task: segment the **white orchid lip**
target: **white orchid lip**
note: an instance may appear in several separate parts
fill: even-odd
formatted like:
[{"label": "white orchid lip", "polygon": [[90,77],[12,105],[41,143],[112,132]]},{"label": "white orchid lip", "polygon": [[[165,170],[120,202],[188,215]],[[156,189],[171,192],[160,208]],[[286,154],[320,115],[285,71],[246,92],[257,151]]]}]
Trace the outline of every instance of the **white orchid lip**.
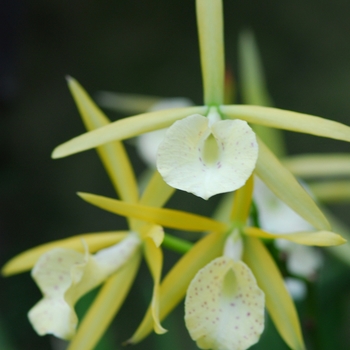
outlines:
[{"label": "white orchid lip", "polygon": [[192,115],[176,122],[168,129],[164,138],[158,149],[157,162],[157,167],[164,180],[172,187],[192,193],[206,200],[216,194],[233,191],[243,186],[253,171],[258,157],[258,147],[255,134],[245,121],[238,120],[219,120],[215,114],[211,113],[208,118],[198,114]]},{"label": "white orchid lip", "polygon": [[185,302],[185,318],[186,326],[192,338],[201,349],[225,350],[244,350],[257,342],[264,328],[264,294],[257,285],[255,278],[249,268],[241,261],[235,261],[228,257],[218,257],[200,270],[192,281],[188,289]]},{"label": "white orchid lip", "polygon": [[39,335],[52,334],[63,339],[71,339],[75,333],[78,320],[77,316],[74,310],[75,303],[85,294],[100,284],[124,265],[139,248],[141,241],[137,234],[131,232],[124,240],[117,244],[108,248],[102,250],[93,255],[89,255],[86,244],[84,254],[71,249],[61,248],[55,248],[42,255],[32,270],[32,276],[36,282],[43,294],[43,298],[30,310],[28,316],[31,323],[36,331]]}]

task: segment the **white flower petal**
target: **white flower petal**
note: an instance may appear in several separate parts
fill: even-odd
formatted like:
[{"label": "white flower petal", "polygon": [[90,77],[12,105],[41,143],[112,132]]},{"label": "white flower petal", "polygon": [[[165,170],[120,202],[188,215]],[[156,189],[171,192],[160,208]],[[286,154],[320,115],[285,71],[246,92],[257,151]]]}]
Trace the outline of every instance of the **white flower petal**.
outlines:
[{"label": "white flower petal", "polygon": [[254,182],[254,199],[258,207],[260,224],[263,230],[273,233],[286,233],[302,231],[311,231],[315,228],[311,225],[299,215],[276,196],[258,177],[255,177]]},{"label": "white flower petal", "polygon": [[[159,146],[165,135],[167,128],[163,129],[157,130],[151,132],[145,133],[141,135],[136,138],[136,147],[139,155],[144,162],[151,168],[155,168],[156,166],[157,151]],[[193,106],[192,101],[186,98],[178,97],[180,98],[167,98],[161,99],[156,103],[148,110],[149,112],[162,110],[167,109],[185,107]]]},{"label": "white flower petal", "polygon": [[[289,243],[285,245],[283,250],[287,253],[287,262],[286,266],[289,272],[298,276],[306,278],[310,280],[314,279],[317,272],[323,264],[323,257],[320,251],[316,248],[308,246],[301,245],[291,242],[287,242]],[[277,241],[283,241],[282,239]]]},{"label": "white flower petal", "polygon": [[258,154],[258,148],[254,133],[245,121],[237,120],[222,120],[214,123],[209,127],[208,118],[197,114],[185,118],[174,123],[167,131],[164,139],[158,148],[157,165],[158,170],[168,184],[173,187],[189,192],[206,199],[216,194],[233,191],[244,185],[254,169]]},{"label": "white flower petal", "polygon": [[258,341],[264,327],[264,294],[257,285],[255,278],[248,267],[241,261],[236,262],[227,257],[219,257],[200,270],[192,281],[188,289],[185,302],[185,322],[191,336],[201,349],[226,350],[245,350]]},{"label": "white flower petal", "polygon": [[42,255],[32,270],[32,277],[36,282],[43,294],[43,299],[38,302],[29,312],[28,316],[36,332],[41,335],[48,334],[53,334],[58,337],[65,339],[69,339],[74,335],[78,319],[74,310],[74,306],[79,298],[100,284],[110,275],[118,270],[133,255],[140,244],[140,240],[136,234],[129,234],[123,241],[111,247],[102,250],[94,255],[90,255],[86,249],[85,255],[70,249],[60,248],[56,248]]}]

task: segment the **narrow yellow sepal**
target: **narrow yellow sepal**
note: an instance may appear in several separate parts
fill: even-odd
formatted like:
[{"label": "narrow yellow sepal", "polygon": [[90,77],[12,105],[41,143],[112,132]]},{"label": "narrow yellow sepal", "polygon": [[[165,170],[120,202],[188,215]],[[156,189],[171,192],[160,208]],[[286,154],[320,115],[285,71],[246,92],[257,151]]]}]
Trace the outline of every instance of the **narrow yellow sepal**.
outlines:
[{"label": "narrow yellow sepal", "polygon": [[54,248],[60,247],[61,248],[69,248],[81,252],[85,252],[81,241],[83,240],[87,243],[90,253],[93,253],[101,249],[112,245],[120,241],[128,235],[128,231],[114,231],[110,232],[106,232],[83,234],[65,239],[55,241],[38,246],[23,252],[16,256],[6,263],[2,269],[2,273],[4,276],[8,276],[30,270],[34,265],[42,254]]},{"label": "narrow yellow sepal", "polygon": [[244,233],[249,236],[270,239],[283,239],[288,240],[295,243],[312,246],[335,246],[340,245],[345,243],[347,241],[341,236],[333,232],[326,231],[304,232],[297,232],[281,234],[272,234],[255,227],[244,227]]},{"label": "narrow yellow sepal", "polygon": [[71,341],[68,350],[90,350],[94,349],[96,345],[110,324],[122,305],[126,297],[138,270],[141,258],[141,254],[134,254],[134,255],[118,272],[109,278],[101,288],[97,296],[87,312],[80,325],[76,334]]},{"label": "narrow yellow sepal", "polygon": [[175,121],[192,114],[197,113],[205,115],[208,108],[205,106],[193,107],[179,108],[146,113],[118,120],[105,126],[76,137],[57,147],[52,154],[52,158],[61,158],[76,153],[93,148],[112,141],[127,139],[141,134],[147,132],[168,127]]},{"label": "narrow yellow sepal", "polygon": [[144,221],[163,226],[182,230],[195,231],[211,231],[223,232],[227,230],[227,225],[218,221],[202,216],[176,210],[161,208],[157,208],[123,202],[118,200],[112,199],[106,197],[85,193],[78,193],[79,196],[86,201],[98,207],[116,214],[128,217],[133,217]]},{"label": "narrow yellow sepal", "polygon": [[224,50],[223,27],[223,19],[222,0],[196,0],[196,6],[197,22],[199,37],[200,53],[204,91],[204,100],[205,104],[210,105],[214,104],[219,105],[224,102]]},{"label": "narrow yellow sepal", "polygon": [[155,243],[152,238],[146,238],[144,247],[145,257],[147,263],[150,271],[152,275],[154,285],[153,290],[153,294],[151,304],[154,331],[158,334],[163,334],[168,331],[161,326],[159,318],[159,286],[161,275],[163,260],[163,256],[161,248],[157,247]]},{"label": "narrow yellow sepal", "polygon": [[288,169],[287,170],[259,138],[258,140],[259,148],[259,156],[255,172],[260,179],[268,186],[271,191],[297,213],[312,225],[320,230],[329,230],[330,226],[325,216],[317,206],[310,196],[298,182]]},{"label": "narrow yellow sepal", "polygon": [[175,189],[167,184],[165,182],[157,170],[155,170],[152,177],[149,182],[140,199],[139,204],[153,207],[161,207],[165,204],[175,191]]},{"label": "narrow yellow sepal", "polygon": [[223,114],[230,118],[244,120],[250,123],[268,126],[271,127],[309,134],[318,136],[331,138],[350,142],[350,127],[334,121],[314,116],[291,111],[268,107],[244,105],[224,105],[219,107]]},{"label": "narrow yellow sepal", "polygon": [[331,154],[306,154],[294,156],[290,156],[282,160],[283,165],[287,167],[295,176],[299,176],[302,178],[317,177],[340,176],[350,176],[350,154],[333,153]]},{"label": "narrow yellow sepal", "polygon": [[[135,176],[131,164],[124,147],[120,141],[115,141],[101,146],[96,149],[104,166],[111,180],[114,187],[122,200],[133,203],[138,201],[138,188]],[[89,131],[108,125],[110,121],[98,107],[79,83],[72,77],[67,78],[69,88],[72,94],[86,128]],[[134,225],[131,221],[129,225]]]},{"label": "narrow yellow sepal", "polygon": [[[212,260],[221,254],[222,252],[225,236],[214,232],[206,236],[194,245],[192,249],[179,260],[165,277],[160,286],[159,314],[160,320],[164,319],[182,299],[185,295],[188,286],[191,281],[199,270]],[[141,324],[131,338],[126,342],[131,344],[140,342],[143,339],[153,330],[153,323],[151,308],[149,308]]]},{"label": "narrow yellow sepal", "polygon": [[245,242],[245,247],[243,259],[251,269],[258,283],[258,285],[265,293],[266,306],[271,317],[278,331],[288,346],[294,350],[303,350],[305,349],[299,321],[295,306],[286,288],[282,277],[278,268],[267,250],[260,240],[254,237],[246,237]]},{"label": "narrow yellow sepal", "polygon": [[252,174],[243,187],[242,187],[235,192],[233,205],[230,220],[235,221],[245,224],[249,216],[249,214],[251,203],[254,186],[254,179]]}]

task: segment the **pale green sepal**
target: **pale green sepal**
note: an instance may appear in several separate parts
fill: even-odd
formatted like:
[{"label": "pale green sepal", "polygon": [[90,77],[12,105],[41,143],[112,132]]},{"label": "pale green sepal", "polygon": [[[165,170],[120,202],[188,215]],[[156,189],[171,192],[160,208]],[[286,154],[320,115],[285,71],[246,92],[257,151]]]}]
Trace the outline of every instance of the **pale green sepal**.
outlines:
[{"label": "pale green sepal", "polygon": [[258,137],[259,151],[259,155],[255,171],[258,177],[268,186],[271,191],[297,213],[312,225],[318,229],[327,231],[330,230],[330,226],[326,218],[309,195],[290,172],[280,162]]},{"label": "pale green sepal", "polygon": [[197,22],[199,37],[201,65],[204,91],[204,103],[207,105],[219,105],[224,103],[224,50],[223,27],[223,19],[222,0],[196,0],[196,6]]},{"label": "pale green sepal", "polygon": [[239,69],[242,92],[243,103],[248,104],[262,106],[272,106],[273,104],[267,91],[265,77],[260,55],[254,35],[251,30],[244,30],[239,35],[238,45],[239,51]]},{"label": "pale green sepal", "polygon": [[128,217],[132,217],[154,224],[177,229],[193,231],[207,231],[211,230],[221,232],[227,231],[227,225],[218,221],[216,221],[207,217],[176,210],[150,207],[137,204],[128,203],[105,197],[81,192],[77,194],[84,200],[102,209],[121,215]]},{"label": "pale green sepal", "polygon": [[113,273],[120,269],[140,247],[141,241],[139,237],[135,234],[129,234],[123,241],[113,246],[101,250],[94,255],[89,254],[85,242],[85,254],[70,249],[56,248],[42,255],[32,270],[32,276],[43,294],[43,298],[30,310],[28,316],[31,323],[36,331],[39,335],[52,334],[63,339],[69,339],[74,335],[78,320],[74,308],[75,303],[85,294],[97,286]]},{"label": "pale green sepal", "polygon": [[328,203],[341,202],[350,202],[350,180],[344,180],[342,181],[338,180],[328,181],[311,182],[307,184],[310,190],[320,202]]},{"label": "pale green sepal", "polygon": [[[159,302],[160,320],[164,319],[184,297],[189,284],[199,270],[212,260],[221,254],[222,252],[224,241],[224,235],[215,233],[211,233],[196,243],[189,252],[184,255],[173,267],[164,278],[160,286],[160,298]],[[126,342],[131,344],[140,342],[143,339],[153,330],[153,321],[151,308],[149,308],[142,322],[132,337]]]},{"label": "pale green sepal", "polygon": [[105,126],[76,137],[57,147],[52,154],[52,158],[59,158],[93,148],[112,141],[127,139],[141,134],[147,132],[168,127],[175,121],[185,117],[194,113],[204,114],[205,115],[208,109],[206,106],[198,106],[194,107],[190,107],[159,111],[146,113],[118,120]]},{"label": "pale green sepal", "polygon": [[341,176],[350,176],[350,154],[332,153],[330,154],[304,154],[300,155],[292,156],[282,159],[282,163],[296,176],[299,176],[303,178],[316,177]]},{"label": "pale green sepal", "polygon": [[76,334],[71,341],[67,350],[93,350],[100,339],[110,324],[122,305],[131,287],[139,267],[141,256],[141,251],[139,251],[130,258],[130,259],[117,273],[108,278],[101,288],[97,296],[88,310],[79,326]]},{"label": "pale green sepal", "polygon": [[23,252],[9,260],[4,266],[1,271],[3,276],[8,276],[26,271],[31,269],[40,257],[43,254],[55,248],[69,248],[80,252],[84,252],[84,248],[81,242],[84,240],[87,244],[91,253],[93,253],[108,246],[115,244],[125,238],[130,231],[112,231],[110,232],[105,232],[85,234],[75,236],[65,239],[55,241],[41,245]]},{"label": "pale green sepal", "polygon": [[143,113],[150,110],[152,106],[158,103],[165,98],[155,96],[134,94],[120,93],[105,91],[99,91],[96,96],[96,100],[98,104],[104,108],[107,108],[121,113],[128,114],[136,114]]},{"label": "pale green sepal", "polygon": [[281,336],[290,348],[294,350],[304,350],[305,348],[298,316],[293,302],[286,288],[281,274],[270,254],[258,238],[250,237],[246,237],[243,261],[245,261],[253,273],[257,281],[258,285],[265,293],[266,306],[271,317],[277,329]]},{"label": "pale green sepal", "polygon": [[298,232],[278,234],[269,233],[260,229],[256,227],[247,227],[243,229],[245,234],[249,236],[262,238],[269,239],[284,239],[295,243],[300,244],[311,246],[335,246],[344,244],[347,241],[341,236],[333,232],[326,231],[304,232]]},{"label": "pale green sepal", "polygon": [[255,278],[249,268],[242,261],[235,261],[227,257],[219,257],[212,261],[198,272],[188,287],[185,302],[185,322],[192,339],[196,341],[198,347],[202,349],[225,350],[240,350],[247,349],[258,341],[264,327],[264,294],[257,285]]},{"label": "pale green sepal", "polygon": [[[240,81],[242,88],[242,99],[243,103],[248,105],[269,106],[273,105],[267,89],[264,75],[263,66],[255,38],[253,32],[249,30],[246,30],[240,33],[238,44]],[[273,153],[280,157],[286,153],[284,143],[283,136],[280,130],[275,129],[261,125],[254,124],[252,127],[254,131],[260,137]]]},{"label": "pale green sepal", "polygon": [[291,111],[268,107],[244,105],[224,105],[219,107],[223,114],[230,118],[244,120],[250,123],[263,125],[271,127],[293,131],[297,132],[306,133],[318,136],[331,138],[350,142],[350,127],[334,121],[314,116]]}]

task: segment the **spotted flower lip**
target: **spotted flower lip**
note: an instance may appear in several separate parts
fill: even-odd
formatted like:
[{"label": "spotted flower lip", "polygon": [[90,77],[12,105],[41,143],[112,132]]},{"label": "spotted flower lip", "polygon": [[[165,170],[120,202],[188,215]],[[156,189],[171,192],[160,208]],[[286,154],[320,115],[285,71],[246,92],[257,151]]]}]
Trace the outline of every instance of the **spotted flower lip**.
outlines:
[{"label": "spotted flower lip", "polygon": [[255,278],[247,265],[240,261],[235,261],[228,257],[220,257],[215,259],[199,271],[189,286],[185,302],[185,322],[191,336],[196,342],[199,348],[203,349],[226,350],[244,350],[257,342],[264,328],[264,294],[257,285]]},{"label": "spotted flower lip", "polygon": [[158,149],[157,164],[158,170],[166,182],[172,187],[190,192],[206,200],[215,194],[233,191],[244,185],[254,169],[258,154],[258,147],[254,133],[246,122],[239,120],[211,120],[211,112],[208,117],[197,114],[188,117],[176,122],[168,129],[164,138]]}]

